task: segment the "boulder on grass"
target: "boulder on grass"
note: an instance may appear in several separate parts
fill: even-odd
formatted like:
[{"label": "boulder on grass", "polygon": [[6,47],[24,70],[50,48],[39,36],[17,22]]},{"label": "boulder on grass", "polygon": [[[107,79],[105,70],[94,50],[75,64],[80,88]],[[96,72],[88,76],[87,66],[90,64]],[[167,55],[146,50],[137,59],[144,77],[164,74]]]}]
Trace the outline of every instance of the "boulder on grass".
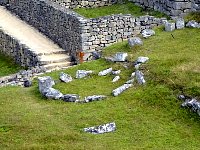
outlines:
[{"label": "boulder on grass", "polygon": [[62,99],[63,98],[63,94],[59,91],[53,88],[46,88],[46,90],[42,91],[45,93],[43,93],[46,98],[51,99],[56,99],[54,100]]},{"label": "boulder on grass", "polygon": [[106,69],[102,71],[101,71],[97,74],[100,76],[104,76],[112,72],[112,68],[107,68],[109,69]]},{"label": "boulder on grass", "polygon": [[186,25],[188,27],[196,28],[200,28],[200,24],[193,20],[189,21]]},{"label": "boulder on grass", "polygon": [[79,101],[80,97],[79,95],[75,94],[65,94],[64,96],[63,94],[62,100],[66,102],[74,102]]},{"label": "boulder on grass", "polygon": [[142,40],[138,37],[132,37],[134,38],[129,38],[128,41],[129,46],[132,47],[136,45],[143,45],[143,44]]},{"label": "boulder on grass", "polygon": [[71,76],[67,74],[66,74],[63,72],[61,72],[60,75],[60,80],[63,82],[67,83],[72,81],[73,80]]},{"label": "boulder on grass", "polygon": [[46,89],[51,88],[52,88],[53,85],[55,85],[55,83],[50,76],[46,76],[42,77],[38,77],[39,87],[40,94],[41,92],[43,94]]},{"label": "boulder on grass", "polygon": [[155,31],[151,29],[146,29],[141,32],[143,33],[141,33],[144,38],[147,38],[151,36],[155,35]]},{"label": "boulder on grass", "polygon": [[179,29],[183,29],[185,26],[185,22],[183,18],[178,18],[176,21],[176,28]]},{"label": "boulder on grass", "polygon": [[109,123],[97,126],[92,127],[84,128],[84,131],[89,133],[96,134],[100,134],[110,132],[112,132],[116,130],[116,126],[115,122],[111,122],[113,123]]},{"label": "boulder on grass", "polygon": [[88,75],[93,73],[93,71],[89,70],[91,71],[83,70],[77,70],[76,74],[76,78],[83,78],[87,76],[88,76]]}]

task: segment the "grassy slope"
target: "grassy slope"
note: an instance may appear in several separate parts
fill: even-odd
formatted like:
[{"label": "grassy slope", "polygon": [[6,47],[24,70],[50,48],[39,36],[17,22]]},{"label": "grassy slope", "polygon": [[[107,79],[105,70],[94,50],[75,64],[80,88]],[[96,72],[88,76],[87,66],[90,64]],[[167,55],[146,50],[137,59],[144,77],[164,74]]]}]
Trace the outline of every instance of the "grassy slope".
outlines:
[{"label": "grassy slope", "polygon": [[[126,42],[116,44],[106,49],[105,54],[106,56],[118,51],[127,51],[130,55],[130,59],[133,60],[141,55],[150,57],[150,61],[142,67],[144,73],[148,84],[144,86],[133,85],[135,86],[118,97],[112,97],[110,94],[112,89],[120,85],[126,80],[133,70],[133,68],[123,70],[122,80],[117,83],[110,83],[111,77],[99,77],[93,74],[91,78],[76,80],[68,84],[61,83],[56,85],[55,88],[59,89],[64,93],[77,93],[83,96],[94,94],[105,94],[109,96],[107,100],[85,104],[66,103],[59,101],[52,101],[46,100],[38,93],[36,80],[33,87],[25,89],[18,87],[5,87],[0,90],[0,132],[0,147],[3,149],[93,149],[190,149],[199,149],[200,131],[199,125],[200,121],[198,116],[180,107],[181,102],[176,99],[176,95],[182,91],[195,96],[200,96],[199,84],[200,78],[199,76],[200,70],[198,65],[200,61],[200,55],[199,51],[200,43],[199,29],[186,29],[173,32],[175,39],[172,38],[171,33],[163,32],[157,30],[157,35],[143,41],[145,46],[129,49]],[[98,61],[85,63],[64,71],[74,76],[77,69],[90,69],[97,72],[112,65],[115,69],[124,68],[119,64],[111,64],[99,59]],[[105,123],[115,121],[117,125],[117,132],[99,135],[93,135],[82,132],[81,128]],[[56,80],[58,80],[58,71],[50,74]]]},{"label": "grassy slope", "polygon": [[80,14],[88,18],[96,18],[102,16],[110,15],[115,14],[131,14],[135,16],[139,16],[149,14],[149,15],[153,15],[159,17],[168,17],[162,13],[155,11],[149,10],[145,10],[142,8],[133,4],[132,2],[127,2],[127,1],[123,4],[115,4],[110,6],[106,6],[97,8],[91,8],[87,9],[83,8],[73,10]]},{"label": "grassy slope", "polygon": [[1,54],[0,55],[0,77],[3,76],[11,74],[16,72],[20,70],[22,68],[18,65],[14,64],[12,59],[8,58],[8,57]]}]

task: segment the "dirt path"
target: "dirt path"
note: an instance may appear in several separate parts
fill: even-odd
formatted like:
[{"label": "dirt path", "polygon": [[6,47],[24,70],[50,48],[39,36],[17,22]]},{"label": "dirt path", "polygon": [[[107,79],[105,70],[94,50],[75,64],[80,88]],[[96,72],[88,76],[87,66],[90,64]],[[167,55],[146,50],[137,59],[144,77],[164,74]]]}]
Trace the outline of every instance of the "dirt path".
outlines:
[{"label": "dirt path", "polygon": [[47,38],[35,29],[29,25],[22,21],[17,17],[12,14],[7,10],[4,7],[0,6],[0,28],[8,34],[17,39],[22,43],[29,47],[30,48],[36,53],[52,53],[58,51],[64,51],[63,49],[59,48],[59,46],[55,44],[49,39]]}]

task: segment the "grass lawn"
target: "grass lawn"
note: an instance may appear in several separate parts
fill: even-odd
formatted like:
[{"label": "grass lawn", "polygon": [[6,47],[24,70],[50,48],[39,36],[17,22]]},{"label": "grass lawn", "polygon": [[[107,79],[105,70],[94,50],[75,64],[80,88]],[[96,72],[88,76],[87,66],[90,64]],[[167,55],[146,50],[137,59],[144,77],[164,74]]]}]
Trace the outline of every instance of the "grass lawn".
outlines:
[{"label": "grass lawn", "polygon": [[13,60],[2,54],[0,54],[0,77],[8,75],[14,73],[18,72],[21,68],[22,69],[23,68],[13,62]]},{"label": "grass lawn", "polygon": [[116,4],[109,6],[100,7],[96,8],[87,8],[89,9],[81,8],[75,9],[73,10],[80,14],[84,16],[84,17],[91,18],[95,18],[108,15],[117,14],[132,14],[134,16],[150,15],[152,15],[158,17],[167,17],[168,19],[168,16],[164,14],[157,11],[150,10],[146,10],[138,6],[137,6],[132,2],[125,1],[125,3],[123,4]]},{"label": "grass lawn", "polygon": [[[111,91],[125,82],[134,70],[134,68],[125,69],[122,64],[107,63],[103,59],[92,62],[88,62],[68,69],[64,71],[74,77],[77,69],[83,69],[92,70],[96,73],[101,70],[111,66],[115,69],[122,69],[121,80],[116,83],[111,83],[112,76],[99,77],[95,74],[89,78],[83,79],[77,79],[68,84],[64,83],[59,83],[54,87],[64,93],[71,93],[78,94],[82,97],[94,94],[104,94],[108,96],[106,100],[84,104],[66,103],[61,101],[47,100],[39,94],[36,79],[34,82],[34,86],[30,88],[12,87],[5,87],[0,89],[0,149],[68,149],[72,150],[83,149],[99,150],[106,149],[110,150],[139,149],[199,149],[200,145],[200,120],[198,116],[186,109],[180,108],[181,101],[177,100],[176,96],[182,92],[195,96],[200,96],[200,38],[200,29],[191,29],[177,30],[173,32],[163,32],[161,28],[156,30],[156,35],[148,39],[144,39],[144,45],[139,47],[129,48],[126,41],[109,47],[104,50],[104,55],[110,55],[120,51],[129,52],[130,60],[134,60],[139,56],[146,56],[150,58],[149,62],[141,66],[147,82],[145,86],[139,86],[136,82],[133,87],[126,91],[118,97],[112,97]],[[115,121],[117,128],[116,132],[99,135],[92,135],[88,133],[83,133],[82,128],[106,123]],[[60,71],[47,74],[58,80],[58,76]],[[170,35],[173,34],[174,38]]]}]

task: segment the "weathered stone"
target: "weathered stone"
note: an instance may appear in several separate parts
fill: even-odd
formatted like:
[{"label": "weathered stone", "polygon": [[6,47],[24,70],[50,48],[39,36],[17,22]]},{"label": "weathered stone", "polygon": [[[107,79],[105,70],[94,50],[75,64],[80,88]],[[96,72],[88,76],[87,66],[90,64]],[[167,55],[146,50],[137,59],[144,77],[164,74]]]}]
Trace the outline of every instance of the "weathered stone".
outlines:
[{"label": "weathered stone", "polygon": [[83,78],[87,76],[88,76],[88,75],[93,73],[93,71],[89,70],[91,71],[83,70],[77,70],[76,74],[76,78]]},{"label": "weathered stone", "polygon": [[118,96],[119,95],[124,91],[129,88],[133,86],[133,84],[125,84],[112,91],[112,93],[114,96]]},{"label": "weathered stone", "polygon": [[117,52],[115,55],[114,60],[117,62],[122,62],[126,61],[126,60],[128,56],[128,54],[126,53],[121,52]]},{"label": "weathered stone", "polygon": [[116,126],[115,122],[111,122],[113,123],[109,123],[98,126],[86,128],[84,128],[84,131],[87,132],[94,134],[100,134],[110,132],[112,132],[116,130]]},{"label": "weathered stone", "polygon": [[101,71],[97,74],[100,76],[104,76],[112,72],[112,68],[108,68],[108,69]]},{"label": "weathered stone", "polygon": [[146,29],[141,32],[143,33],[141,33],[144,38],[147,38],[151,36],[155,35],[155,31],[151,29]]},{"label": "weathered stone", "polygon": [[197,99],[183,95],[180,95],[178,98],[182,100],[185,100],[185,102],[181,104],[182,107],[186,107],[190,108],[193,112],[196,112],[200,117],[200,103]]},{"label": "weathered stone", "polygon": [[54,100],[62,99],[63,98],[63,94],[59,91],[53,88],[45,88],[47,89],[43,90],[43,93],[46,98],[51,99],[56,99]]},{"label": "weathered stone", "polygon": [[139,45],[143,45],[143,44],[142,40],[138,37],[132,37],[134,38],[129,38],[128,41],[129,46],[134,47],[132,46]]},{"label": "weathered stone", "polygon": [[46,89],[52,88],[53,85],[55,85],[55,83],[50,76],[47,76],[43,77],[38,77],[39,87],[40,94],[41,92],[44,96],[44,92],[46,91]]},{"label": "weathered stone", "polygon": [[113,75],[117,75],[121,73],[121,70],[113,70],[112,73]]},{"label": "weathered stone", "polygon": [[167,32],[175,30],[175,23],[171,23],[167,22],[165,25],[165,31],[169,31]]},{"label": "weathered stone", "polygon": [[84,102],[87,103],[89,102],[102,100],[106,98],[108,98],[104,95],[92,95],[94,96],[89,96],[84,98]]},{"label": "weathered stone", "polygon": [[200,26],[196,21],[192,20],[190,21],[185,25],[188,27],[196,28],[200,28]]},{"label": "weathered stone", "polygon": [[139,84],[141,85],[146,83],[145,78],[144,80],[144,75],[141,71],[137,70],[136,73],[136,78]]},{"label": "weathered stone", "polygon": [[148,61],[149,59],[150,58],[146,57],[141,56],[137,58],[136,63],[144,63]]},{"label": "weathered stone", "polygon": [[184,19],[180,18],[179,18],[177,19],[176,20],[176,28],[179,29],[183,29],[185,27],[185,23]]},{"label": "weathered stone", "polygon": [[62,100],[66,102],[74,102],[79,101],[80,98],[79,95],[75,94],[65,94],[64,96],[63,94]]},{"label": "weathered stone", "polygon": [[134,80],[135,79],[133,79],[126,81],[125,84],[133,84]]},{"label": "weathered stone", "polygon": [[73,80],[71,76],[67,74],[66,74],[63,72],[61,72],[60,75],[60,80],[63,82],[67,83],[72,81]]},{"label": "weathered stone", "polygon": [[115,76],[112,81],[113,82],[117,82],[120,78],[120,76]]},{"label": "weathered stone", "polygon": [[96,60],[101,58],[101,54],[99,52],[95,51],[93,52],[92,53],[93,59]]},{"label": "weathered stone", "polygon": [[134,78],[135,77],[135,73],[134,71],[131,75],[131,78]]},{"label": "weathered stone", "polygon": [[32,82],[29,80],[25,80],[24,83],[24,87],[31,87],[32,86]]}]

